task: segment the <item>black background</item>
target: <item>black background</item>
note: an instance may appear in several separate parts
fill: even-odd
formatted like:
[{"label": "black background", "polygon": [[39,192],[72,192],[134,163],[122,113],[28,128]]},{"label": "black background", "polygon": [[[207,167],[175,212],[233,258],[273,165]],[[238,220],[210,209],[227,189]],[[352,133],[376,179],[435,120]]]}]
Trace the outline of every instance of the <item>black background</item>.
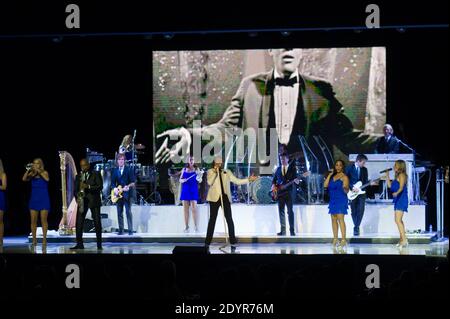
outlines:
[{"label": "black background", "polygon": [[[42,157],[49,172],[52,209],[50,216],[50,229],[55,229],[61,217],[60,181],[58,150],[68,150],[78,161],[89,147],[112,157],[123,136],[137,130],[137,142],[145,144],[148,151],[152,150],[152,107],[151,50],[293,47],[387,46],[387,121],[393,125],[397,135],[438,166],[449,163],[448,144],[448,3],[435,1],[423,5],[401,2],[394,5],[380,1],[382,26],[399,26],[377,30],[363,30],[365,18],[365,3],[331,5],[319,4],[302,5],[301,10],[275,10],[271,7],[246,8],[239,11],[228,8],[211,9],[211,2],[201,9],[173,4],[171,8],[146,7],[122,3],[118,5],[77,2],[81,8],[81,30],[68,30],[64,28],[65,4],[2,4],[0,8],[0,152],[8,177],[8,210],[5,218],[7,235],[27,233],[29,220],[27,206],[30,186],[20,181],[25,165],[36,157]],[[329,30],[307,31],[293,31],[286,37],[276,31],[266,32],[261,31],[255,36],[236,31],[243,29],[303,28],[324,27]],[[431,184],[429,214],[434,217],[434,178]],[[149,32],[144,34],[92,35],[92,33],[106,33]],[[335,27],[356,27],[362,30],[334,30]],[[177,31],[201,30],[205,32],[184,34]],[[152,154],[147,152],[142,161],[151,162]],[[164,38],[163,32],[174,36],[169,40]],[[430,27],[430,24],[443,24],[447,27]],[[207,33],[213,29],[219,33]]]}]

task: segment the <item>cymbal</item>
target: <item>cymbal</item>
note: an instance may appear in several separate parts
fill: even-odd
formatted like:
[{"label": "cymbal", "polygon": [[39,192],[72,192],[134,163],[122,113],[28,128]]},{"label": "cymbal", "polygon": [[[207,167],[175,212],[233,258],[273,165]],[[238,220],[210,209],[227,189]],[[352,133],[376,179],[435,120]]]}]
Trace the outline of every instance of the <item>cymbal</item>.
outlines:
[{"label": "cymbal", "polygon": [[146,148],[145,145],[141,144],[135,144],[135,149],[138,150],[142,150]]}]

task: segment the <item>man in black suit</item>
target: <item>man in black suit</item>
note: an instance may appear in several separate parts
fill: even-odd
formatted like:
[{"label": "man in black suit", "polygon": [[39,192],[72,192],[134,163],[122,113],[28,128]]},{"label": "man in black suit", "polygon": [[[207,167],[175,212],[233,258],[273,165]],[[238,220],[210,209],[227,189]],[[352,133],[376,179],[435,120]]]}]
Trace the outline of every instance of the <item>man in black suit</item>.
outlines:
[{"label": "man in black suit", "polygon": [[76,222],[76,238],[77,244],[70,249],[84,249],[82,235],[83,237],[83,229],[84,223],[88,209],[90,209],[94,224],[96,233],[97,247],[100,251],[102,248],[102,231],[100,210],[101,204],[101,199],[100,195],[103,187],[103,183],[101,175],[96,171],[90,170],[90,165],[88,159],[81,159],[80,164],[81,172],[76,176],[75,183],[75,194],[77,194],[78,200],[78,208]]},{"label": "man in black suit", "polygon": [[133,234],[132,216],[131,209],[131,204],[132,198],[131,193],[131,189],[135,184],[135,175],[132,169],[125,165],[125,154],[120,153],[117,158],[117,167],[113,170],[111,178],[111,187],[114,191],[116,195],[119,195],[119,191],[118,187],[121,186],[123,191],[122,196],[116,203],[117,207],[119,229],[118,234],[122,235],[124,231],[123,212],[124,205],[126,213],[128,228],[128,234],[131,235]]},{"label": "man in black suit", "polygon": [[[355,163],[350,165],[346,169],[346,174],[349,179],[349,188],[355,191],[359,190],[354,186],[359,180],[364,186],[368,181],[368,171],[364,164],[367,162],[367,157],[363,154],[357,155]],[[359,229],[364,213],[365,208],[366,194],[360,194],[355,199],[351,201],[351,214],[354,226],[354,236],[360,236],[360,229]]]},{"label": "man in black suit", "polygon": [[[220,131],[224,137],[228,135],[223,133],[228,129],[242,128],[244,130],[251,128],[256,132],[260,132],[257,137],[265,140],[266,149],[269,145],[269,141],[276,141],[272,145],[279,143],[286,144],[289,152],[293,153],[300,150],[298,135],[304,135],[309,141],[314,135],[319,135],[324,138],[330,149],[335,149],[345,154],[356,152],[369,152],[373,150],[374,138],[354,129],[352,123],[343,113],[343,106],[336,98],[331,84],[323,80],[310,77],[299,73],[297,69],[301,58],[301,49],[285,48],[287,49],[270,49],[269,54],[273,57],[274,68],[268,72],[257,73],[244,78],[230,104],[219,121],[199,128],[175,128],[159,134],[157,138],[167,137],[155,155],[156,163],[167,162],[176,158],[181,150],[189,150],[192,139],[190,133],[195,139],[203,135],[214,136]],[[179,138],[178,142],[170,149],[168,145],[169,135],[171,139]],[[257,161],[261,164],[267,164],[267,158],[259,156]],[[276,152],[271,152],[271,160],[276,161]]]},{"label": "man in black suit", "polygon": [[376,153],[381,154],[396,154],[400,152],[400,143],[398,139],[393,135],[394,131],[392,126],[389,124],[385,124],[383,128],[384,136],[379,138],[377,142],[376,149]]},{"label": "man in black suit", "polygon": [[[285,207],[287,207],[288,218],[289,222],[290,235],[295,236],[294,222],[293,201],[294,185],[292,184],[282,191],[278,191],[278,205],[279,215],[281,230],[277,235],[282,236],[286,235]],[[272,192],[277,185],[285,185],[290,182],[295,180],[296,185],[301,181],[296,178],[296,170],[295,165],[289,163],[289,155],[286,153],[282,153],[280,156],[280,161],[281,165],[277,168],[273,176],[272,185]]]}]

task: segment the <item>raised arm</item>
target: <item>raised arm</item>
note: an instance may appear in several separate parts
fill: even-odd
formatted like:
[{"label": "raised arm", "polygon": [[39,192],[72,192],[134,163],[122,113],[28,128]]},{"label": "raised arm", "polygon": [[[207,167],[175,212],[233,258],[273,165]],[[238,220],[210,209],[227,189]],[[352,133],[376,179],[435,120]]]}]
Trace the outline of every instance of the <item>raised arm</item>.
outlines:
[{"label": "raised arm", "polygon": [[328,176],[326,178],[324,184],[324,188],[328,188],[331,177],[333,173],[331,171]]},{"label": "raised arm", "polygon": [[234,176],[234,175],[230,170],[226,170],[227,174],[228,175],[231,182],[237,185],[241,185],[246,184],[250,182],[249,178],[240,179]]},{"label": "raised arm", "polygon": [[393,195],[394,197],[401,193],[403,190],[405,186],[406,182],[406,178],[405,174],[400,174],[398,177],[399,183],[399,187],[398,191],[394,192]]},{"label": "raised arm", "polygon": [[0,190],[1,190],[5,191],[7,188],[7,177],[5,173],[3,173],[1,177],[2,183],[0,186]]},{"label": "raised arm", "polygon": [[36,174],[33,170],[30,169],[30,170],[25,171],[24,176],[23,174],[22,180],[26,182],[27,181],[32,180],[30,179],[37,175]]},{"label": "raised arm", "polygon": [[179,177],[179,181],[180,183],[184,183],[185,181],[184,177],[183,179],[183,176],[185,169],[184,167],[181,171],[181,173]]},{"label": "raised arm", "polygon": [[392,184],[390,177],[389,171],[388,170],[385,174],[386,181],[388,188],[391,188],[391,184]]},{"label": "raised arm", "polygon": [[43,170],[39,172],[39,174],[44,180],[48,182],[49,180],[49,175],[47,171]]},{"label": "raised arm", "polygon": [[345,193],[348,193],[349,189],[349,179],[346,175],[342,177],[343,183],[343,188]]},{"label": "raised arm", "polygon": [[216,171],[213,169],[209,169],[207,173],[207,183],[210,187],[212,185],[217,177],[218,176]]}]

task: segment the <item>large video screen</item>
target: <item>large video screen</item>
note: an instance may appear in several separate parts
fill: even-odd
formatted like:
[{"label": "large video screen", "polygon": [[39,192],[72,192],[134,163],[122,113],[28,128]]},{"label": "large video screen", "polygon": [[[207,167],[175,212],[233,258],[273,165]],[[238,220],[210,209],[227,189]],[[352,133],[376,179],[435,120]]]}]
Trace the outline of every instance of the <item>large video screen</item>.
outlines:
[{"label": "large video screen", "polygon": [[[229,138],[244,133],[246,137],[253,135],[253,141],[247,138],[242,155],[247,158],[256,157],[255,162],[261,162],[268,153],[277,153],[281,143],[290,154],[300,151],[313,153],[319,156],[324,149],[335,158],[345,157],[352,153],[369,153],[373,150],[375,139],[381,135],[386,116],[386,47],[355,47],[351,48],[274,49],[189,51],[153,51],[153,97],[155,149],[155,163],[178,162],[188,154],[196,153],[197,160],[205,160],[204,152],[208,142],[220,135],[218,147],[222,147],[228,142],[236,147],[236,138]],[[250,155],[256,144],[260,149]],[[217,152],[208,148],[207,154]],[[235,155],[234,160],[239,161],[240,157]]]}]

